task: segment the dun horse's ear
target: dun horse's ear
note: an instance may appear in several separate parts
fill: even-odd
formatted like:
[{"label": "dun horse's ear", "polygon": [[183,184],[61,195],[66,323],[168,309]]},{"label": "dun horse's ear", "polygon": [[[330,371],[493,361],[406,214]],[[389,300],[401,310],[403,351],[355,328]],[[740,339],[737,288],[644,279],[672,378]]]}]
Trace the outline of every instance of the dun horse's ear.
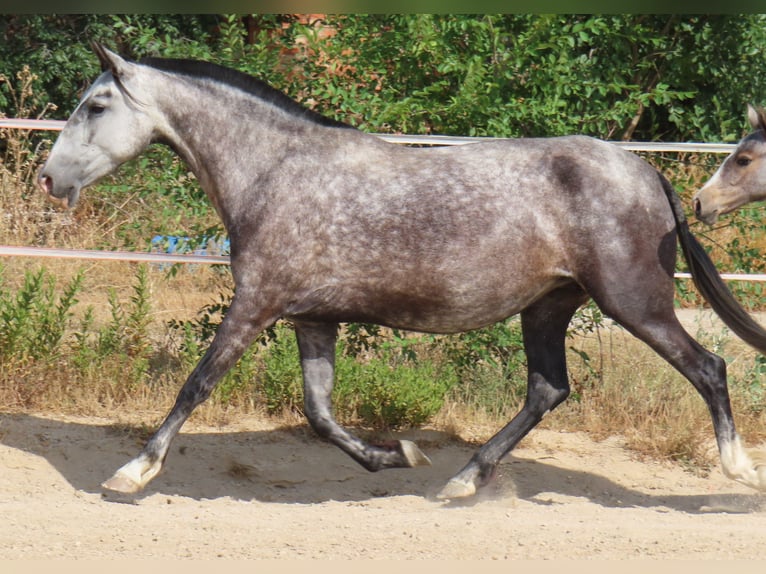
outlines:
[{"label": "dun horse's ear", "polygon": [[111,71],[115,77],[119,77],[124,76],[129,64],[124,59],[101,44],[97,42],[93,41],[91,45],[100,62],[102,71]]},{"label": "dun horse's ear", "polygon": [[761,130],[766,131],[766,110],[760,107],[757,107],[751,104],[748,104],[748,119],[751,126],[753,130]]},{"label": "dun horse's ear", "polygon": [[757,111],[759,120],[759,129],[765,131],[766,133],[766,111],[761,107],[756,107]]}]

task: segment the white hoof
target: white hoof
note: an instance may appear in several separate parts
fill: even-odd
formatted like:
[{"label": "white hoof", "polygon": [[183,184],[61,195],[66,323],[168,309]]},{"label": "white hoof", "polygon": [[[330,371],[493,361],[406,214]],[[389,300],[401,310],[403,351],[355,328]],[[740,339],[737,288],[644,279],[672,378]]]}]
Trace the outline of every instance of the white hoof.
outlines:
[{"label": "white hoof", "polygon": [[740,440],[737,436],[736,439],[730,443],[722,445],[720,453],[723,470],[726,476],[741,483],[758,490],[766,491],[766,453],[744,449]]},{"label": "white hoof", "polygon": [[425,466],[429,466],[432,464],[430,459],[424,454],[414,442],[407,440],[401,440],[400,445],[405,458],[410,466],[410,467]]},{"label": "white hoof", "polygon": [[122,467],[115,473],[113,477],[102,483],[103,488],[113,491],[128,494],[136,493],[142,490],[160,471],[162,467],[161,463],[150,464],[139,457],[131,461]]},{"label": "white hoof", "polygon": [[471,481],[466,482],[452,478],[437,495],[437,499],[447,499],[466,498],[475,495],[476,491],[476,485]]},{"label": "white hoof", "polygon": [[133,494],[139,492],[142,488],[142,486],[134,481],[129,477],[116,473],[114,476],[101,484],[103,488],[116,492],[127,494]]}]

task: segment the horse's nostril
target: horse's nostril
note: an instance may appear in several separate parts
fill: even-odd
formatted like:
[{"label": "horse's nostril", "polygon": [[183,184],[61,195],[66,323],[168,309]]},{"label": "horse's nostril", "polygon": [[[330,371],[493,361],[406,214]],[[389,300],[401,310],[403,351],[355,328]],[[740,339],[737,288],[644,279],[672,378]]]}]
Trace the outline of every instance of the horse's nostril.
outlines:
[{"label": "horse's nostril", "polygon": [[701,214],[701,203],[698,198],[697,200],[696,197],[693,201],[693,206],[695,214],[698,218]]},{"label": "horse's nostril", "polygon": [[38,183],[43,191],[50,195],[53,190],[53,181],[51,177],[46,175],[41,175],[38,179]]}]

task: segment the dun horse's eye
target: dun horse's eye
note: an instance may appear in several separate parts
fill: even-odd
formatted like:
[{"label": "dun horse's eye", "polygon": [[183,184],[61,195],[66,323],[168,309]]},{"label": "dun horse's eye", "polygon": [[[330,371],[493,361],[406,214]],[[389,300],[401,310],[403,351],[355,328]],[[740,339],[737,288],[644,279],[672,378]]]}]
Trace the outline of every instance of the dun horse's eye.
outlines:
[{"label": "dun horse's eye", "polygon": [[751,164],[751,158],[743,156],[741,156],[736,159],[736,163],[738,166],[745,167]]}]

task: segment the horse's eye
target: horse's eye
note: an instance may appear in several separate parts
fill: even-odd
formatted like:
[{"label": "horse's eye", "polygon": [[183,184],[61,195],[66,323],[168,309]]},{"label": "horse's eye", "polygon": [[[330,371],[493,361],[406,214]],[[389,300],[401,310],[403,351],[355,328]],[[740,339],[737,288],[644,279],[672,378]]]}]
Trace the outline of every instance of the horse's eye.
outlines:
[{"label": "horse's eye", "polygon": [[101,105],[96,104],[92,104],[94,105],[89,106],[89,113],[92,115],[99,115],[103,113],[105,111],[105,107]]},{"label": "horse's eye", "polygon": [[736,164],[739,166],[744,167],[748,166],[752,162],[751,158],[744,156],[738,156],[736,160]]}]

